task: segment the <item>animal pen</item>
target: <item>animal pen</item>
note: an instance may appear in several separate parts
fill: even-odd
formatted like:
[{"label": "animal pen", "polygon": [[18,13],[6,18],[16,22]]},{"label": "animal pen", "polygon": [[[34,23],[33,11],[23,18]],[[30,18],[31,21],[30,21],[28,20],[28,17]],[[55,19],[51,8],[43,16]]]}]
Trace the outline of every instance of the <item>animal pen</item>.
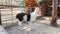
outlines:
[{"label": "animal pen", "polygon": [[[5,0],[4,2],[1,2],[1,5],[0,5],[0,21],[4,27],[16,24],[18,22],[16,21],[16,14],[24,11],[23,8],[25,8],[25,6],[23,4],[24,4],[24,0],[23,1],[21,1],[20,0],[17,2],[17,0],[15,1],[15,0],[9,0],[9,1]],[[34,2],[33,4],[34,4],[34,6],[31,7],[31,6],[30,7],[28,6],[28,8],[25,9],[28,9],[27,11],[31,10],[30,11],[33,10],[34,8],[32,8],[32,7],[35,7],[35,4],[37,6],[37,3],[35,1],[31,1]],[[16,2],[16,4],[18,4],[17,6],[13,2]],[[4,4],[5,1],[6,5]],[[21,4],[22,6],[19,5]],[[19,4],[19,2],[21,3]],[[31,2],[30,2],[31,5]],[[26,2],[25,2],[26,3]],[[26,6],[27,7],[27,6]],[[32,9],[31,9],[32,8]],[[3,24],[4,23],[4,24]]]},{"label": "animal pen", "polygon": [[[58,23],[57,23],[57,20],[58,20],[57,18],[59,18],[60,19],[59,15],[60,16],[60,13],[59,13],[60,8],[58,4],[60,4],[60,0],[4,0],[4,2],[2,2],[0,1],[0,24],[2,24],[3,27],[9,27],[7,29],[9,33],[12,34],[13,33],[13,34],[18,34],[21,33],[21,34],[28,34],[29,33],[33,34],[35,32],[37,34],[37,33],[40,34],[41,31],[39,32],[39,30],[40,28],[48,27],[49,26],[50,27],[50,25],[49,24],[51,24],[52,26],[57,26]],[[34,10],[34,7],[39,7],[41,9],[38,11],[37,19],[36,19],[37,20],[36,23],[34,23],[34,26],[37,26],[37,27],[34,27],[38,29],[36,31],[34,30],[30,32],[27,32],[27,33],[24,31],[21,30],[20,32],[18,32],[16,33],[16,31],[15,30],[19,31],[17,29],[13,29],[13,26],[14,26],[14,28],[19,28],[17,26],[14,25],[17,25],[18,23],[16,19],[16,16],[18,13],[20,13],[20,12],[24,12],[24,13],[31,13]],[[48,26],[45,25],[45,26],[42,27],[41,25],[42,25],[42,23],[45,24],[45,23],[49,23]],[[14,31],[14,33],[9,31],[11,25],[12,27],[11,31]],[[44,17],[48,17],[48,18],[45,18],[46,20],[43,20]],[[41,34],[45,34],[43,33],[44,31]],[[47,34],[47,31],[46,31],[46,34]],[[24,12],[25,10],[26,12]],[[40,22],[42,22],[41,24]],[[49,31],[51,33],[50,30]],[[30,11],[28,12],[28,11]],[[49,18],[49,17],[51,17]],[[42,19],[40,20],[40,19]],[[59,21],[60,22],[60,20]],[[46,22],[44,23],[44,22]],[[5,3],[4,2],[5,2]],[[38,22],[39,22],[39,23]],[[38,27],[38,28],[37,27]],[[21,31],[22,31],[22,32]],[[34,31],[34,32],[33,31]]]},{"label": "animal pen", "polygon": [[[28,0],[26,0],[25,1],[23,0],[23,1],[20,0],[18,1],[17,0],[15,1],[15,0],[9,0],[9,2],[6,0],[4,2],[1,2],[1,5],[0,5],[1,7],[0,7],[1,9],[0,9],[0,13],[1,13],[1,22],[5,22],[5,21],[8,22],[10,20],[11,23],[13,23],[15,19],[15,14],[16,12],[20,12],[21,10],[20,11],[21,7],[25,7],[26,6],[27,7],[28,6],[30,9],[28,9],[28,8],[26,9],[28,11],[30,10],[30,12],[35,9],[33,7],[37,7],[38,6],[40,8],[40,11],[38,12],[40,18],[40,16],[43,16],[47,14],[47,15],[52,15],[52,21],[50,22],[55,23],[56,20],[56,17],[57,17],[57,5],[58,5],[58,0],[56,1],[54,0],[52,1],[52,0],[48,0],[47,2],[46,0],[36,0],[36,1],[35,0],[30,0],[28,1]],[[53,5],[53,11],[52,11],[52,8],[50,6]],[[17,6],[13,2],[15,2],[17,4]],[[54,12],[54,9],[56,13],[53,13]],[[6,3],[4,4],[4,2]],[[5,15],[4,13],[6,13]],[[19,3],[19,2],[21,2]],[[54,3],[54,2],[56,2]],[[7,4],[5,5],[5,4]],[[26,5],[24,6],[24,5]],[[6,16],[4,17],[4,16]],[[54,16],[56,16],[54,17]],[[5,18],[5,17],[7,17]],[[10,5],[9,5],[10,4]],[[50,8],[50,9],[49,8]],[[55,9],[56,8],[56,9]],[[15,13],[14,12],[15,12]],[[52,14],[51,13],[52,13]],[[8,16],[9,15],[9,16]],[[54,19],[55,19],[55,20]],[[53,21],[54,20],[54,21]]]}]

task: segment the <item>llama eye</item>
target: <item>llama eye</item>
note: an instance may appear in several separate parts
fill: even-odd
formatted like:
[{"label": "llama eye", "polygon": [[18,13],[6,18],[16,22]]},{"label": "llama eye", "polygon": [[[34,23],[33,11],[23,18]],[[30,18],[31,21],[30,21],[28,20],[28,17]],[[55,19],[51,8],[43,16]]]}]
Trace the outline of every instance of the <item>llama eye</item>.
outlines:
[{"label": "llama eye", "polygon": [[33,10],[32,12],[34,12]]}]

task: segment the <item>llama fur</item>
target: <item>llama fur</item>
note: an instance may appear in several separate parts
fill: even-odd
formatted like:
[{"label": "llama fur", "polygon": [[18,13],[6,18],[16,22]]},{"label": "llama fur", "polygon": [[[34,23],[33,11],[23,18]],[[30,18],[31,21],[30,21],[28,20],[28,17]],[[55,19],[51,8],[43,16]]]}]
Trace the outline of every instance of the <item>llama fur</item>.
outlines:
[{"label": "llama fur", "polygon": [[28,22],[29,24],[30,30],[32,26],[33,21],[34,23],[37,17],[37,13],[39,10],[38,6],[37,8],[36,6],[35,9],[32,13],[28,14],[24,13],[19,13],[16,15],[16,19],[17,18],[19,22],[18,25],[21,26],[22,24],[22,22]]}]

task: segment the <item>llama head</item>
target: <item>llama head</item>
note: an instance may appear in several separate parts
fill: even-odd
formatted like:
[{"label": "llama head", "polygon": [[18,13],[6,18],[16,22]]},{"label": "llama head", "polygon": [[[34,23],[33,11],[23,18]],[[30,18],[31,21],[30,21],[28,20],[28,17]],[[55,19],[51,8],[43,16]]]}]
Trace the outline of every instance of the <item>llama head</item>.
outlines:
[{"label": "llama head", "polygon": [[39,7],[35,7],[35,10],[30,14],[36,15],[38,13],[39,9]]},{"label": "llama head", "polygon": [[20,11],[22,13],[26,13],[25,8],[21,8]]}]

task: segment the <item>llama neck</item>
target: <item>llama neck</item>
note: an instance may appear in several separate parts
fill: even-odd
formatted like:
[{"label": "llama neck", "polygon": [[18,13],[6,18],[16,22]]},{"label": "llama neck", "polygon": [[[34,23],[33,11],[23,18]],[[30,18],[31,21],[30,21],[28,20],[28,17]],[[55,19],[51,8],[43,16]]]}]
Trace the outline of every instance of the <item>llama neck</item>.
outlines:
[{"label": "llama neck", "polygon": [[34,12],[30,13],[36,15],[39,10],[39,7],[35,7],[35,8]]},{"label": "llama neck", "polygon": [[31,21],[32,21],[36,20],[37,14],[37,13],[39,10],[38,6],[37,8],[36,6],[34,12],[31,13]]}]

